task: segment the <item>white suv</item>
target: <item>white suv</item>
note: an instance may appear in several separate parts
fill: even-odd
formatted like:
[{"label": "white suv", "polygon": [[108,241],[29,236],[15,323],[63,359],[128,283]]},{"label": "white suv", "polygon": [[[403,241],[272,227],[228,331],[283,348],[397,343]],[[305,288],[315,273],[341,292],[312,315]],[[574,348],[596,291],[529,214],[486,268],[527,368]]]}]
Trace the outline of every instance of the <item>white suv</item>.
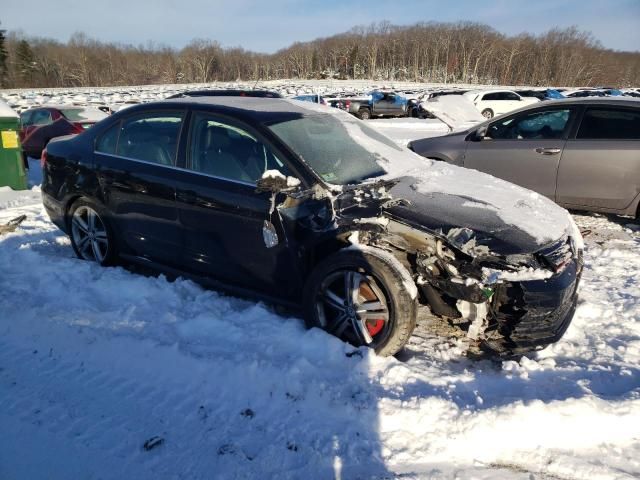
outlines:
[{"label": "white suv", "polygon": [[463,95],[472,102],[485,118],[489,118],[506,113],[529,104],[539,102],[538,98],[530,97],[522,97],[513,91],[505,90],[487,90],[485,91],[473,91],[467,92]]}]

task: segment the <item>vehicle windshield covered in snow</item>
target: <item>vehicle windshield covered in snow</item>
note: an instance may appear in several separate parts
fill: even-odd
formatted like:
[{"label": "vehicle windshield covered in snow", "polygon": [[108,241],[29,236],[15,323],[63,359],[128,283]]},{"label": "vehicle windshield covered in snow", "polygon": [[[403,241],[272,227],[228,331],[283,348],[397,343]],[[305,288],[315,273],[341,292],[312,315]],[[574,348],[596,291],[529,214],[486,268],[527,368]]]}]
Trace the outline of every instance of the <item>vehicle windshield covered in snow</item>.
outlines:
[{"label": "vehicle windshield covered in snow", "polygon": [[388,138],[354,118],[346,115],[319,114],[303,116],[299,118],[269,125],[270,130],[274,133],[285,143],[327,183],[342,185],[358,183],[372,178],[379,177],[398,171],[419,167],[423,162],[413,158],[412,152],[400,147]]}]

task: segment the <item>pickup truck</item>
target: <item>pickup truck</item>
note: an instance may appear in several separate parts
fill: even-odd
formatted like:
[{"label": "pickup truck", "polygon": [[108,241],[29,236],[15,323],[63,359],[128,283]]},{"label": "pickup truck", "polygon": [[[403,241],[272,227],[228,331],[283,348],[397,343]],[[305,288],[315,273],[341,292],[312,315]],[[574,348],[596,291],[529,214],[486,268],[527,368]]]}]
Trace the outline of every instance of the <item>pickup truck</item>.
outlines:
[{"label": "pickup truck", "polygon": [[370,92],[366,97],[357,97],[349,98],[350,103],[349,112],[355,115],[361,119],[368,119],[374,117],[381,117],[385,116],[402,117],[407,116],[407,108],[408,102],[407,98],[400,94],[395,92],[385,91],[376,91]]}]

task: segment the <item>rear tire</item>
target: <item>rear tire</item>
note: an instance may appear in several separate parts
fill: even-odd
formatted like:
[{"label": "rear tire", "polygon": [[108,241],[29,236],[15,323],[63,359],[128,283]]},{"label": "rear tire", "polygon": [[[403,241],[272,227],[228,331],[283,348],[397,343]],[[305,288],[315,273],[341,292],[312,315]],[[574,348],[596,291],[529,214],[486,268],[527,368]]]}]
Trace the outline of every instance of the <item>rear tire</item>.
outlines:
[{"label": "rear tire", "polygon": [[106,211],[98,204],[86,198],[81,198],[74,202],[69,210],[68,221],[69,234],[74,251],[80,259],[96,262],[103,266],[107,266],[113,264],[115,257],[115,237],[107,219]]},{"label": "rear tire", "polygon": [[371,118],[371,114],[370,110],[366,108],[361,108],[358,113],[358,117],[363,120],[368,120]]},{"label": "rear tire", "polygon": [[494,114],[493,110],[488,108],[483,110],[482,109],[481,115],[488,119],[489,119],[493,118]]},{"label": "rear tire", "polygon": [[318,327],[357,347],[366,345],[374,349],[379,356],[393,356],[402,349],[409,339],[416,325],[417,306],[416,301],[404,287],[404,277],[397,266],[382,254],[376,254],[375,248],[362,251],[354,250],[342,250],[326,258],[313,270],[306,283],[304,293],[305,322],[309,328]]}]

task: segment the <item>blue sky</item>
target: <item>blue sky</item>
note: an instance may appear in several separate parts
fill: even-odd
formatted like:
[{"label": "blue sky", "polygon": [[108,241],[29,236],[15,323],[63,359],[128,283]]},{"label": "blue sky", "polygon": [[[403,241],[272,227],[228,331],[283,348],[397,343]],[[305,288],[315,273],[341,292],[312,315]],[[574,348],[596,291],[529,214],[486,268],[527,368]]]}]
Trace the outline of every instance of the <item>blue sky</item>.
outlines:
[{"label": "blue sky", "polygon": [[556,26],[563,27],[574,25],[581,29],[591,31],[607,48],[640,51],[640,0],[526,0],[471,0],[338,0],[310,1],[298,0],[70,0],[2,0],[0,11],[1,28],[23,31],[27,35],[43,36],[66,41],[73,32],[82,31],[100,40],[139,45],[150,41],[180,48],[194,38],[208,38],[217,40],[224,46],[239,46],[259,52],[272,52],[298,41],[305,41],[346,31],[356,25],[366,25],[384,20],[403,25],[424,21],[452,22],[466,20],[485,23],[506,34],[516,34],[521,32],[540,33]]}]

